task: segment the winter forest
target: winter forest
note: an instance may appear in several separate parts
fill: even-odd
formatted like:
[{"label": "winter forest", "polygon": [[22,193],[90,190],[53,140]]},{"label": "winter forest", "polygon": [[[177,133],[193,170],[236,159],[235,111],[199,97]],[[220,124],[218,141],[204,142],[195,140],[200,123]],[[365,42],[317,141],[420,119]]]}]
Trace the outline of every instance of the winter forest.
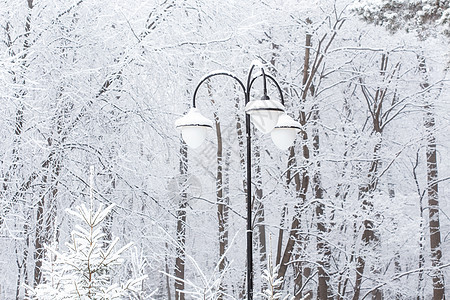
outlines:
[{"label": "winter forest", "polygon": [[[241,1],[198,0],[98,1],[74,0],[0,0],[0,299],[246,299],[247,193],[244,93],[236,82],[226,77],[213,77],[198,89],[197,109],[213,123],[204,143],[194,150],[186,145],[174,123],[190,109],[195,88],[202,77],[216,70],[225,70],[244,80],[255,60],[280,84],[287,114],[302,125],[293,146],[284,151],[277,148],[269,136],[252,127],[251,165],[254,299],[430,299],[441,300],[450,295],[450,79],[450,0],[263,0]],[[250,99],[261,97],[262,85],[258,78],[250,93]],[[266,86],[271,100],[280,99],[272,81]]]}]

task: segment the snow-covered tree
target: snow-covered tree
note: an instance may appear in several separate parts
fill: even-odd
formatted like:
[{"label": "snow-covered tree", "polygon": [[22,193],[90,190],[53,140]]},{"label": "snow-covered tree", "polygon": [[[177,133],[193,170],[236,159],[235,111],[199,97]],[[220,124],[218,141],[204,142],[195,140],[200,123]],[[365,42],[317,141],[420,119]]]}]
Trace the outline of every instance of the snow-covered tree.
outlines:
[{"label": "snow-covered tree", "polygon": [[362,16],[365,21],[386,27],[389,31],[394,32],[402,28],[408,31],[416,31],[421,35],[428,35],[438,31],[450,37],[450,0],[439,1],[433,0],[383,0],[379,1],[367,0],[359,0],[354,3],[352,9]]},{"label": "snow-covered tree", "polygon": [[[436,270],[432,273],[433,283],[433,299],[445,299],[445,276],[441,269],[442,263],[442,230],[440,214],[440,197],[439,184],[440,180],[438,167],[439,161],[437,147],[437,116],[435,108],[442,90],[442,86],[438,84],[433,84],[430,78],[431,69],[428,64],[431,57],[427,54],[423,42],[416,53],[417,61],[417,73],[421,76],[419,85],[422,90],[420,97],[424,110],[423,123],[425,130],[425,136],[424,143],[426,148],[427,184],[426,190],[428,198],[428,218],[431,264]],[[404,29],[408,32],[414,32],[420,42],[438,33],[450,37],[450,1],[446,0],[442,1],[420,0],[422,1],[386,0],[379,1],[369,0],[357,0],[351,8],[367,22],[384,27],[392,33]],[[419,275],[418,294],[422,294],[423,278]],[[421,256],[418,263],[419,269],[424,268],[424,261]],[[421,217],[424,211],[421,207]]]},{"label": "snow-covered tree", "polygon": [[114,239],[105,249],[104,245],[102,223],[110,212],[114,205],[113,204],[105,208],[101,204],[95,212],[93,207],[88,208],[84,205],[79,206],[74,210],[67,211],[81,222],[71,234],[72,238],[71,243],[67,243],[68,251],[60,251],[54,246],[47,247],[48,251],[47,259],[43,261],[43,282],[31,290],[29,298],[42,300],[49,299],[115,299],[132,298],[139,295],[139,286],[146,276],[128,280],[124,283],[114,283],[115,266],[122,264],[121,254],[130,247],[131,243],[117,249],[118,238]]}]

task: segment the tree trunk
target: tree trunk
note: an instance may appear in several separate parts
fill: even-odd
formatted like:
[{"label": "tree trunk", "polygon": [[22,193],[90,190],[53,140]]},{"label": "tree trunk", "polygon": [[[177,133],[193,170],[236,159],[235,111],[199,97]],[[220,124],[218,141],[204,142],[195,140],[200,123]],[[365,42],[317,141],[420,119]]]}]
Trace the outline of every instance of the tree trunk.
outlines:
[{"label": "tree trunk", "polygon": [[[24,108],[23,99],[27,93],[25,88],[26,82],[26,74],[22,74],[19,72],[11,71],[9,72],[13,75],[12,82],[21,88],[13,94],[17,102],[16,107],[14,127],[14,145],[12,151],[12,162],[9,168],[5,173],[3,177],[3,189],[5,192],[9,189],[9,185],[11,181],[11,177],[14,176],[17,171],[21,169],[22,164],[20,161],[20,155],[19,151],[20,147],[22,131],[24,127]],[[22,47],[23,49],[20,59],[22,61],[21,66],[25,73],[28,66],[27,56],[30,45],[29,37],[31,29],[31,14],[33,6],[33,0],[27,0],[28,12],[25,23],[24,32],[24,39]],[[14,51],[14,41],[11,34],[13,28],[8,20],[5,27],[6,39],[5,43],[8,49],[8,53],[12,60],[17,55]],[[2,216],[6,216],[13,205],[20,197],[13,197],[11,201],[3,209],[2,215],[0,215],[0,228],[4,221]],[[23,196],[21,186],[16,194]]]},{"label": "tree trunk", "polygon": [[[394,258],[394,271],[396,275],[398,275],[402,272],[401,261],[401,255],[399,250],[396,250]],[[388,192],[389,198],[391,201],[395,201],[395,185],[392,177],[390,173],[388,176],[388,181],[389,181],[387,185],[388,187]],[[400,291],[395,292],[395,298],[396,300],[400,300],[402,299],[402,295]],[[394,223],[394,229],[398,231],[398,224],[396,220]],[[400,283],[400,279],[398,279],[397,282]],[[398,247],[399,248],[400,244]]]},{"label": "tree trunk", "polygon": [[[383,113],[383,107],[390,103],[386,100],[387,90],[394,76],[401,66],[399,62],[388,72],[389,55],[382,53],[380,63],[380,77],[384,85],[378,86],[372,95],[369,89],[364,83],[362,77],[360,80],[362,92],[368,106],[371,118],[372,128],[371,132],[378,139],[373,150],[372,158],[367,175],[366,182],[359,187],[359,191],[358,198],[361,203],[361,209],[365,216],[363,223],[364,231],[361,239],[362,243],[362,247],[371,247],[376,250],[378,250],[379,237],[374,226],[374,216],[375,216],[373,204],[373,194],[377,188],[378,182],[378,169],[380,168],[381,162],[379,154],[382,144],[381,138],[383,133],[384,128],[389,121],[387,115]],[[366,261],[362,250],[356,258],[356,275],[353,300],[358,300],[360,295],[363,275],[364,273]],[[377,288],[372,291],[372,299],[381,299],[383,296],[381,289]],[[381,267],[376,262],[373,273],[377,274],[381,274]],[[395,105],[396,96],[394,91],[391,103],[391,107]],[[374,258],[377,259],[377,253]]]},{"label": "tree trunk", "polygon": [[40,196],[40,198],[37,204],[36,225],[34,251],[34,259],[35,263],[34,272],[34,286],[37,286],[41,281],[42,269],[41,271],[42,266],[42,262],[44,257],[44,245],[45,241],[44,230],[44,214],[45,198],[45,194]]},{"label": "tree trunk", "polygon": [[[187,194],[186,188],[186,184],[183,184],[183,190],[181,191],[180,200],[179,206],[176,213],[177,217],[177,232],[176,236],[177,240],[176,250],[175,273],[175,300],[185,300],[185,296],[184,291],[185,285],[184,281],[185,277],[185,252],[186,216]],[[183,181],[186,181],[188,168],[187,161],[187,147],[183,140],[180,149],[180,175]]]},{"label": "tree trunk", "polygon": [[[256,184],[254,195],[253,206],[256,206],[255,219],[258,230],[258,235],[260,258],[260,266],[261,272],[260,276],[264,275],[263,271],[267,269],[267,255],[265,217],[264,205],[261,201],[263,196],[261,166],[261,155],[260,146],[255,142],[254,151],[254,163],[256,166],[255,170]],[[266,283],[264,280],[261,286],[261,293],[263,293],[266,288]]]},{"label": "tree trunk", "polygon": [[[227,264],[227,260],[224,256],[226,251],[228,247],[228,204],[230,204],[226,202],[227,197],[225,197],[224,187],[224,171],[223,164],[224,166],[223,153],[223,144],[221,128],[220,121],[217,113],[214,113],[217,141],[217,165],[216,186],[217,208],[218,223],[219,243],[219,257],[220,261],[219,266],[219,273],[222,273],[224,271]],[[220,282],[219,289],[218,300],[223,299],[224,286]]]},{"label": "tree trunk", "polygon": [[172,300],[171,296],[170,281],[170,276],[168,275],[170,271],[169,268],[169,264],[167,254],[169,251],[169,249],[167,241],[165,243],[166,254],[165,257],[165,268],[166,276],[165,274],[166,280],[167,298],[167,300]]},{"label": "tree trunk", "polygon": [[313,108],[312,116],[313,122],[313,131],[312,135],[313,143],[313,155],[316,159],[314,173],[312,179],[312,185],[314,197],[317,202],[316,207],[316,224],[318,232],[317,245],[317,249],[320,259],[318,262],[318,277],[317,298],[323,300],[327,300],[329,295],[329,276],[328,271],[330,263],[329,260],[331,255],[331,251],[329,246],[323,238],[327,232],[327,229],[325,223],[325,206],[323,202],[323,192],[321,180],[321,172],[320,170],[321,164],[318,159],[320,147],[320,139],[319,135],[318,122],[320,120],[319,109],[316,104]]},{"label": "tree trunk", "polygon": [[64,155],[61,145],[63,145],[67,137],[67,135],[64,129],[66,125],[65,116],[70,115],[68,103],[58,103],[63,100],[62,93],[62,89],[60,89],[55,113],[55,118],[56,122],[50,135],[47,139],[47,144],[50,150],[48,160],[42,165],[43,175],[42,183],[44,188],[40,195],[40,201],[38,201],[36,218],[37,224],[36,228],[35,249],[35,262],[34,279],[35,285],[40,284],[42,277],[42,261],[45,256],[45,245],[50,245],[52,236],[54,235],[56,217],[57,215],[57,198],[59,191],[59,178],[62,167],[62,158]]},{"label": "tree trunk", "polygon": [[[379,160],[378,153],[381,147],[381,143],[377,143],[374,148],[373,153],[373,160],[370,166],[367,179],[368,183],[361,186],[359,190],[359,194],[358,198],[362,201],[362,209],[366,215],[366,219],[363,221],[364,231],[361,239],[363,247],[367,247],[372,243],[377,241],[377,236],[375,232],[373,220],[370,215],[373,211],[372,194],[377,185],[377,172],[379,165]],[[366,262],[364,257],[361,253],[357,258],[356,275],[355,283],[353,300],[357,300],[359,299],[363,276]]]},{"label": "tree trunk", "polygon": [[427,159],[427,184],[428,206],[428,216],[430,235],[430,240],[431,258],[432,266],[436,268],[433,274],[433,299],[437,299],[440,300],[445,298],[444,289],[444,276],[442,272],[438,267],[441,266],[441,260],[442,256],[441,247],[440,220],[439,213],[438,178],[437,153],[435,135],[435,120],[432,105],[426,106],[426,110],[425,126],[427,134],[426,161]]},{"label": "tree trunk", "polygon": [[[426,151],[427,173],[428,217],[430,236],[431,264],[435,269],[432,275],[433,281],[433,300],[440,300],[445,299],[444,273],[437,267],[441,266],[441,260],[442,256],[441,247],[440,219],[439,214],[438,168],[436,142],[435,131],[436,133],[434,106],[430,98],[430,91],[424,93],[425,114],[424,119],[424,125],[426,133]],[[418,56],[419,66],[419,70],[422,74],[422,80],[421,87],[424,91],[429,87],[425,57],[421,55]]]},{"label": "tree trunk", "polygon": [[[294,214],[288,239],[280,264],[278,275],[279,278],[284,278],[287,270],[288,264],[293,254],[295,244],[300,241],[299,231],[300,229],[300,216],[298,212],[299,209],[306,199],[306,192],[308,191],[309,183],[309,176],[308,171],[305,170],[301,175],[297,170],[293,176],[288,178],[288,182],[294,179],[296,194],[300,202],[294,207]],[[312,45],[311,42],[312,35],[308,33],[305,38],[305,55],[303,71],[303,77],[302,81],[303,87],[305,87],[310,76],[310,50]],[[301,278],[302,274],[301,270],[300,261],[293,265],[296,285],[293,290],[301,289]],[[307,146],[308,136],[304,130],[302,133],[303,157],[304,160],[308,161],[310,157],[309,147]],[[296,169],[297,163],[295,156],[295,148],[291,146],[288,161],[288,169]],[[300,113],[300,122],[303,127],[306,123],[306,113],[302,110]],[[307,87],[302,96],[302,103],[306,100],[307,91]]]},{"label": "tree trunk", "polygon": [[424,217],[424,210],[423,201],[424,195],[420,188],[416,170],[419,164],[419,149],[416,154],[415,164],[412,171],[416,186],[419,199],[419,208],[420,218],[419,231],[420,229],[419,246],[418,268],[419,270],[418,277],[417,296],[416,300],[424,300],[424,270],[423,270],[425,263],[425,241],[424,222],[425,224]]},{"label": "tree trunk", "polygon": [[[16,247],[17,262],[18,268],[18,274],[16,290],[16,297],[15,295],[16,300],[20,300],[20,292],[23,287],[22,280],[23,276],[23,283],[28,286],[28,270],[27,265],[29,250],[30,235],[29,230],[29,226],[31,221],[31,217],[29,212],[27,209],[25,221],[23,227],[23,234],[25,237],[25,244],[23,247],[23,251],[22,255],[21,264],[19,261],[18,252]],[[26,288],[25,290],[25,297],[26,299],[28,294]]]}]

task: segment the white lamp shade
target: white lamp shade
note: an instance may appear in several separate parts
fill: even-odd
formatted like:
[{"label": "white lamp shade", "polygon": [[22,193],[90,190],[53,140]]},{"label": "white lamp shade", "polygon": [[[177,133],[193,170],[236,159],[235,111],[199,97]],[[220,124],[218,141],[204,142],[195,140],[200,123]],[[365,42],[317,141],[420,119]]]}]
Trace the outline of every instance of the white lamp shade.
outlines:
[{"label": "white lamp shade", "polygon": [[291,146],[292,146],[296,137],[297,132],[295,130],[286,128],[274,128],[271,133],[271,137],[274,144],[281,150],[286,150]]},{"label": "white lamp shade", "polygon": [[205,141],[207,132],[207,127],[197,126],[186,126],[181,129],[181,134],[183,139],[189,147],[193,148],[193,149],[197,148]]},{"label": "white lamp shade", "polygon": [[284,113],[284,106],[280,102],[271,100],[252,100],[247,104],[245,109],[246,113],[250,115],[252,123],[254,124],[257,129],[264,133],[269,133],[277,125],[279,116]]},{"label": "white lamp shade", "polygon": [[278,122],[274,129],[272,130],[271,135],[272,140],[277,147],[282,150],[286,150],[293,145],[296,135],[301,129],[300,123],[294,120],[286,114],[282,114],[279,118]]},{"label": "white lamp shade", "polygon": [[198,148],[205,140],[208,128],[212,128],[212,121],[203,116],[198,110],[197,108],[191,108],[187,114],[181,118],[177,119],[175,123],[176,128],[181,129],[182,138],[190,148]]}]

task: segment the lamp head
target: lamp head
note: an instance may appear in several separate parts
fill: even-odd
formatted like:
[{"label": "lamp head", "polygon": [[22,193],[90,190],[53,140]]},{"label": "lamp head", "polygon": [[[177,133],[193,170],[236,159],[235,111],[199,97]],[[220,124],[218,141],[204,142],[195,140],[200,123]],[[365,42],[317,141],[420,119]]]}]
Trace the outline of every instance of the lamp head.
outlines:
[{"label": "lamp head", "polygon": [[269,133],[276,125],[278,121],[279,116],[284,113],[284,106],[280,102],[272,100],[266,95],[263,95],[260,100],[253,100],[248,102],[245,108],[245,112],[250,115],[252,122],[258,130],[264,133]]},{"label": "lamp head", "polygon": [[282,150],[287,150],[291,146],[292,146],[295,139],[297,133],[303,129],[300,123],[294,120],[289,116],[285,113],[279,117],[278,122],[274,129],[272,130],[271,135],[272,140],[277,147]]},{"label": "lamp head", "polygon": [[175,127],[181,130],[182,137],[188,146],[195,149],[199,147],[205,140],[208,128],[212,128],[213,122],[208,119],[201,114],[198,109],[194,107],[190,109],[188,113],[175,121]]}]

